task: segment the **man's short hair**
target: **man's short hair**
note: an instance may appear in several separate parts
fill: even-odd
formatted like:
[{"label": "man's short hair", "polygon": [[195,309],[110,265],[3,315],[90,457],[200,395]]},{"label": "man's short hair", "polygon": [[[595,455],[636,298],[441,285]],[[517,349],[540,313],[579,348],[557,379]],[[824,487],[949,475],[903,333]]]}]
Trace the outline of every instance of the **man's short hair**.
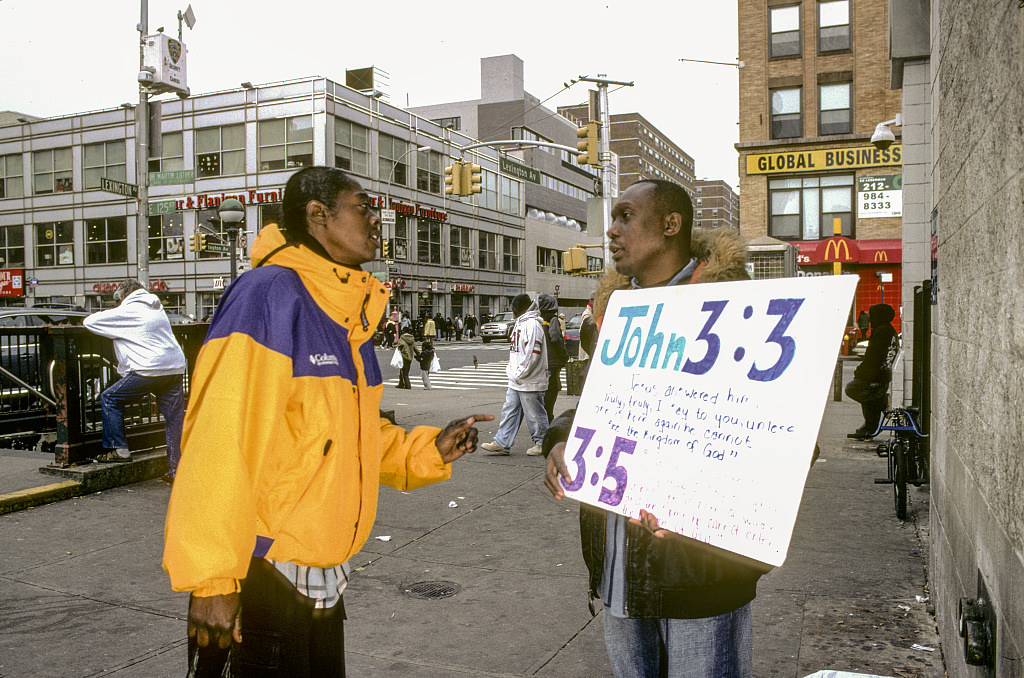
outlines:
[{"label": "man's short hair", "polygon": [[652,188],[652,200],[658,215],[663,216],[675,212],[681,214],[683,221],[683,228],[688,234],[692,227],[693,217],[693,208],[691,199],[685,189],[680,185],[670,181],[658,179],[647,179],[636,182],[638,184],[650,184]]},{"label": "man's short hair", "polygon": [[137,279],[125,279],[117,285],[113,293],[113,297],[114,301],[119,303],[134,291],[145,289],[145,288]]},{"label": "man's short hair", "polygon": [[515,317],[519,317],[521,315],[529,308],[532,303],[532,301],[528,294],[522,293],[513,298],[512,304],[512,310]]}]

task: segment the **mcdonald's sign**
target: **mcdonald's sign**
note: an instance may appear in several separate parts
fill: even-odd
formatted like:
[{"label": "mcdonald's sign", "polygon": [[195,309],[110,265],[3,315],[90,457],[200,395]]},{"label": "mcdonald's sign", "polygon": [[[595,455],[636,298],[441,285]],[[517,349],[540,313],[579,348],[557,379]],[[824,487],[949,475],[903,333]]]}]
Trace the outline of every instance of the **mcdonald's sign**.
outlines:
[{"label": "mcdonald's sign", "polygon": [[856,241],[840,236],[835,236],[822,241],[819,246],[819,261],[831,263],[840,262],[854,262],[858,260],[859,251]]},{"label": "mcdonald's sign", "polygon": [[878,263],[881,262],[888,262],[888,253],[884,250],[877,250],[874,254],[874,262]]}]

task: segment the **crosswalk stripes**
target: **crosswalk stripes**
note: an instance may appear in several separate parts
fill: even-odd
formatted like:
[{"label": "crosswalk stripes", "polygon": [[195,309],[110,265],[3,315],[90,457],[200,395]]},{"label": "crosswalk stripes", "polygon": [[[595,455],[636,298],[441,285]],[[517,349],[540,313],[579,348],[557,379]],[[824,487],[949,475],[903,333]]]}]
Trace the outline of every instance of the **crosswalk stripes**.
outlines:
[{"label": "crosswalk stripes", "polygon": [[[430,379],[432,389],[459,390],[475,390],[487,387],[499,387],[504,390],[507,386],[508,380],[505,370],[508,360],[489,363],[482,363],[476,368],[471,365],[446,369],[442,366],[442,372],[431,374]],[[423,389],[422,381],[417,373],[410,375],[410,382],[413,389]],[[385,386],[396,386],[398,382],[397,377],[383,381]]]}]

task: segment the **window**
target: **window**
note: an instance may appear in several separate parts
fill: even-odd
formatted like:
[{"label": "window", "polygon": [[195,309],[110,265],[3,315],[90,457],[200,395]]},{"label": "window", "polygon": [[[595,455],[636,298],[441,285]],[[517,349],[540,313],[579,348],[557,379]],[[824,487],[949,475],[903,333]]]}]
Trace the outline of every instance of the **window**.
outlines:
[{"label": "window", "polygon": [[439,222],[425,219],[417,219],[417,262],[441,265],[441,227]]},{"label": "window", "polygon": [[208,321],[216,309],[221,293],[215,292],[200,292],[198,295],[198,305],[197,314],[199,318]]},{"label": "window", "polygon": [[0,267],[6,267],[23,266],[25,262],[24,235],[24,227],[21,225],[8,226],[0,227]]},{"label": "window", "polygon": [[199,178],[241,174],[245,173],[245,136],[244,125],[238,124],[228,126],[199,129],[196,133],[196,167]]},{"label": "window", "polygon": [[472,247],[470,239],[471,232],[470,229],[456,226],[450,226],[450,265],[458,267],[472,267]]},{"label": "window", "polygon": [[61,148],[33,152],[34,187],[33,194],[48,194],[56,192],[67,192],[73,190],[72,166],[72,154],[70,148]]},{"label": "window", "polygon": [[0,156],[0,199],[23,197],[24,192],[23,187],[23,168],[22,157],[19,153],[10,155]]},{"label": "window", "polygon": [[86,260],[88,264],[98,264],[127,262],[127,217],[114,217],[89,219],[85,221],[86,247]]},{"label": "window", "polygon": [[561,274],[564,272],[562,266],[562,251],[537,246],[537,272]]},{"label": "window", "polygon": [[309,166],[313,165],[313,129],[311,116],[298,116],[293,118],[260,121],[258,125],[259,145],[259,161],[260,171],[269,171]]},{"label": "window", "polygon": [[506,272],[519,273],[522,271],[520,249],[521,241],[517,238],[509,236],[503,236],[502,251],[502,270]]},{"label": "window", "polygon": [[853,203],[854,176],[850,175],[779,179],[769,181],[769,189],[771,209],[770,236],[786,240],[819,240],[833,235],[833,218],[839,218],[841,223],[841,235],[854,238]]},{"label": "window", "polygon": [[819,116],[819,135],[842,134],[849,134],[852,130],[850,100],[850,83],[829,85],[820,85],[819,92],[820,111]]},{"label": "window", "polygon": [[409,144],[397,138],[381,134],[378,138],[379,152],[378,178],[388,183],[398,184],[404,186],[408,186],[408,171],[407,156]]},{"label": "window", "polygon": [[151,157],[149,161],[149,172],[174,171],[181,171],[185,169],[184,163],[183,136],[182,132],[162,133],[161,142],[160,157]]},{"label": "window", "polygon": [[126,158],[125,143],[121,140],[102,143],[88,144],[83,147],[83,161],[84,189],[98,189],[100,185],[100,178],[106,178],[124,182],[126,178]]},{"label": "window", "polygon": [[437,194],[441,193],[441,155],[431,151],[417,154],[417,190]]},{"label": "window", "polygon": [[73,222],[69,221],[35,224],[36,240],[36,266],[45,267],[74,265],[73,234]]},{"label": "window", "polygon": [[367,129],[343,119],[335,118],[334,130],[335,134],[335,166],[348,172],[365,176],[369,176],[369,133]]},{"label": "window", "polygon": [[498,199],[497,182],[498,176],[495,172],[485,169],[481,170],[481,187],[482,191],[477,198],[477,204],[481,207],[494,210],[498,210]]},{"label": "window", "polygon": [[461,130],[461,117],[447,117],[433,120],[431,121],[433,122],[441,127],[458,131]]},{"label": "window", "polygon": [[847,50],[851,48],[850,33],[850,23],[849,0],[829,0],[818,3],[818,47],[820,52]]},{"label": "window", "polygon": [[280,225],[282,218],[282,203],[264,203],[259,205],[258,210],[258,227],[260,231],[265,227],[271,225]]},{"label": "window", "polygon": [[183,225],[183,216],[180,212],[171,214],[149,216],[149,260],[182,260],[184,256],[185,243]]},{"label": "window", "polygon": [[399,260],[408,260],[409,256],[409,229],[410,231],[409,219],[406,214],[397,213],[394,229],[394,237],[392,241],[391,258]]},{"label": "window", "polygon": [[770,29],[771,35],[770,54],[771,58],[800,55],[801,51],[800,20],[800,5],[776,7],[770,9]]},{"label": "window", "polygon": [[520,198],[521,184],[517,181],[510,178],[501,176],[501,211],[508,214],[519,215],[521,210],[521,202]]},{"label": "window", "polygon": [[498,266],[497,255],[497,234],[488,232],[479,231],[478,269],[497,270]]},{"label": "window", "polygon": [[787,88],[770,91],[771,107],[771,138],[775,139],[799,137],[802,135],[801,96],[801,88]]}]

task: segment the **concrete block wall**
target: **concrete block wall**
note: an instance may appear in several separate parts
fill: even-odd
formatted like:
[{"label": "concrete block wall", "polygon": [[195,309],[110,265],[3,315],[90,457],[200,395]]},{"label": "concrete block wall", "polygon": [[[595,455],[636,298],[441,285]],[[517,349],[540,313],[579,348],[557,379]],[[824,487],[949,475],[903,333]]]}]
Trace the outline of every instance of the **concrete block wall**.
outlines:
[{"label": "concrete block wall", "polygon": [[[933,312],[931,533],[932,538],[930,578],[949,677],[1024,677],[1024,415],[1024,198],[1024,10],[1017,1],[933,0],[931,23],[933,197],[938,214],[938,303]],[[979,576],[987,589],[997,617],[996,665],[991,671],[966,665],[958,632],[957,604],[960,597],[977,595]]]}]

